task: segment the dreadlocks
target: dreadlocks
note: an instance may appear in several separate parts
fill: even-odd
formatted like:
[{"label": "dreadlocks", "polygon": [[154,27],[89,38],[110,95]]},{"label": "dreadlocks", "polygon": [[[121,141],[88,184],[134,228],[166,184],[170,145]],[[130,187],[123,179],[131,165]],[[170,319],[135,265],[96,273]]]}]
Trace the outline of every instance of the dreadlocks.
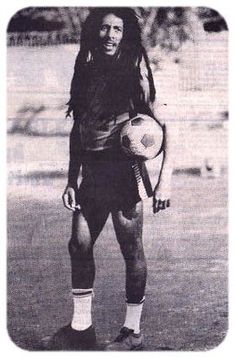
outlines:
[{"label": "dreadlocks", "polygon": [[[80,108],[84,106],[84,95],[87,82],[88,73],[87,68],[88,64],[91,63],[99,52],[100,39],[99,38],[99,33],[102,20],[107,14],[113,14],[123,20],[124,30],[123,37],[118,55],[115,59],[115,63],[113,66],[113,71],[111,74],[114,83],[118,73],[122,72],[124,77],[128,78],[133,77],[128,82],[133,84],[132,93],[132,97],[139,97],[138,96],[138,86],[134,86],[137,81],[134,74],[136,69],[143,57],[146,64],[148,75],[150,94],[150,101],[153,102],[155,98],[155,88],[147,54],[142,44],[141,37],[141,31],[137,15],[134,9],[129,8],[109,7],[103,7],[99,8],[91,8],[90,13],[82,27],[80,42],[80,49],[75,62],[74,75],[72,80],[70,93],[71,97],[68,103],[69,107],[68,114],[73,110],[76,118],[77,109],[79,105]],[[112,84],[109,92],[115,96],[115,91],[118,92],[118,89]],[[133,98],[133,102],[137,101]]]}]

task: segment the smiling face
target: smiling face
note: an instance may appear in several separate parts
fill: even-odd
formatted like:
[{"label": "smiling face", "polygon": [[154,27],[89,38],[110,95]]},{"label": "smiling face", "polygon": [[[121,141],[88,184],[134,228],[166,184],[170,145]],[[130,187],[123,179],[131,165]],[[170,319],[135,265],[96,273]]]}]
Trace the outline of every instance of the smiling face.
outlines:
[{"label": "smiling face", "polygon": [[108,55],[112,56],[116,53],[119,46],[123,37],[123,32],[124,28],[122,19],[118,17],[113,14],[107,14],[103,19],[101,25],[99,33],[99,37],[101,41],[101,48],[104,53]]}]

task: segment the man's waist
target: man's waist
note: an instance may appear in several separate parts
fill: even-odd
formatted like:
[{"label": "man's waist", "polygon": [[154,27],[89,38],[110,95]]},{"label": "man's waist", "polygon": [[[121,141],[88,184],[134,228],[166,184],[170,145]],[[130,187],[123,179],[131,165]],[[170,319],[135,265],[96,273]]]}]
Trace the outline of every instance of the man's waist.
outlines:
[{"label": "man's waist", "polygon": [[83,162],[92,161],[130,161],[130,158],[126,156],[126,155],[122,150],[120,146],[118,147],[112,147],[107,149],[99,150],[83,150],[82,161]]},{"label": "man's waist", "polygon": [[81,142],[84,150],[95,151],[110,149],[119,146],[120,130],[121,132],[122,127],[129,119],[129,113],[125,112],[110,119],[100,121],[84,120],[80,121],[80,128]]}]

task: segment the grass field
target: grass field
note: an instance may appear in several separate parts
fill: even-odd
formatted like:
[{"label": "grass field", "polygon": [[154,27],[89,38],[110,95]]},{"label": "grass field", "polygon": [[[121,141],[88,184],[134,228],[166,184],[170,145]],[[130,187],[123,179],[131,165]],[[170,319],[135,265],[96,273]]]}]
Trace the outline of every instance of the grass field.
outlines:
[{"label": "grass field", "polygon": [[[174,175],[172,181],[173,190],[172,207],[169,211],[154,216],[151,212],[149,201],[145,205],[144,243],[148,265],[148,280],[142,326],[145,336],[146,350],[205,350],[215,347],[224,339],[227,329],[227,177],[204,179],[199,176]],[[21,347],[30,350],[43,349],[43,342],[59,328],[70,321],[72,312],[72,303],[70,277],[70,265],[67,244],[70,234],[71,215],[63,208],[60,197],[65,182],[63,178],[44,180],[44,184],[40,186],[40,200],[37,194],[37,186],[27,185],[18,190],[18,194],[9,190],[8,218],[8,331],[14,342]],[[125,308],[124,273],[124,263],[117,245],[110,218],[97,242],[95,252],[97,268],[93,316],[99,344],[104,344],[114,338],[123,322]],[[26,188],[36,193],[28,196]]]}]

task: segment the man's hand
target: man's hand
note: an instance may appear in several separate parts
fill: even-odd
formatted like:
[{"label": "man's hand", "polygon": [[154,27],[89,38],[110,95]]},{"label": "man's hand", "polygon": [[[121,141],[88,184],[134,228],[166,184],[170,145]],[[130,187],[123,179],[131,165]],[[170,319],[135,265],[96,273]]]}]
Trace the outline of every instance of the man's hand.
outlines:
[{"label": "man's hand", "polygon": [[62,196],[64,206],[69,210],[74,211],[77,209],[81,209],[80,205],[76,205],[75,192],[74,188],[67,185]]},{"label": "man's hand", "polygon": [[170,207],[170,187],[169,185],[165,185],[164,182],[160,182],[160,184],[154,189],[153,198],[153,213],[157,213],[162,210],[164,210],[169,207]]}]

